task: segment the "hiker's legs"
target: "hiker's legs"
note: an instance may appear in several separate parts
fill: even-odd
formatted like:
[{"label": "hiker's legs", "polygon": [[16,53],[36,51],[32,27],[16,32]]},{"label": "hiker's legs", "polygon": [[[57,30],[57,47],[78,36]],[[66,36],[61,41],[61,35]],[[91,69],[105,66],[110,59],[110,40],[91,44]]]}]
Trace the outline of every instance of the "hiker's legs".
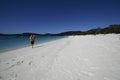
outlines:
[{"label": "hiker's legs", "polygon": [[32,43],[32,47],[33,49],[33,45]]},{"label": "hiker's legs", "polygon": [[33,40],[31,43],[32,48],[33,48],[34,42]]}]

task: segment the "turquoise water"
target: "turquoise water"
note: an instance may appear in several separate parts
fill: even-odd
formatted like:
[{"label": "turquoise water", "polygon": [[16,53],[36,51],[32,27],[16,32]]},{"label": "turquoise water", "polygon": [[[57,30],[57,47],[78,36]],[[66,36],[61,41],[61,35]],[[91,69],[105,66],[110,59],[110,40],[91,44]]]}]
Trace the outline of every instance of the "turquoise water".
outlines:
[{"label": "turquoise water", "polygon": [[[5,37],[0,37],[0,53],[3,52],[15,49],[19,48],[24,47],[30,46],[29,37],[30,36],[22,37],[18,37],[14,36],[10,37],[9,35],[9,37],[7,36]],[[43,43],[49,41],[58,39],[63,38],[65,37],[63,36],[35,36],[35,44]]]}]

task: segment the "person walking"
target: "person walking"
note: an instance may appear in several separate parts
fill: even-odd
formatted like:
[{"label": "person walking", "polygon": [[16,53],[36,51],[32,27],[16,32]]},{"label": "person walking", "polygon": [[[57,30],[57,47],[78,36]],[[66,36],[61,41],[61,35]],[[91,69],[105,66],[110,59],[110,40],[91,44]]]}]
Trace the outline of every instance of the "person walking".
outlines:
[{"label": "person walking", "polygon": [[34,41],[34,35],[30,35],[30,42],[33,49]]}]

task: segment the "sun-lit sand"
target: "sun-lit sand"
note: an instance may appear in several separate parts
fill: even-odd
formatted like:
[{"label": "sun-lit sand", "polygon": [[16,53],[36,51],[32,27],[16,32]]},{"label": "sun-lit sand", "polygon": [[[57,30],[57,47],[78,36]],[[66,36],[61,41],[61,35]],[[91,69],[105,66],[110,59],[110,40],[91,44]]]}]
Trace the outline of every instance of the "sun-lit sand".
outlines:
[{"label": "sun-lit sand", "polygon": [[0,80],[120,80],[120,34],[110,34],[104,35],[100,34],[102,35],[96,35],[76,36],[71,36],[61,39],[48,42],[40,44],[35,45],[33,49],[30,47],[23,48],[3,53],[0,53]]}]

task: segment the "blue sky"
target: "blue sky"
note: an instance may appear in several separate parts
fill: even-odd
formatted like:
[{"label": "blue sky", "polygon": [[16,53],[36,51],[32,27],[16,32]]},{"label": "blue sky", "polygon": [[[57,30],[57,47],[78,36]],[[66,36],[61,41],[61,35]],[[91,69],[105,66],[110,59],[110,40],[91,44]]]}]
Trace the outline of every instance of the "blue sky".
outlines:
[{"label": "blue sky", "polygon": [[21,33],[25,32],[44,33],[57,33],[67,31],[83,31],[94,28],[101,27],[106,27],[111,24],[120,24],[120,0],[78,0],[0,0],[0,33]]}]

